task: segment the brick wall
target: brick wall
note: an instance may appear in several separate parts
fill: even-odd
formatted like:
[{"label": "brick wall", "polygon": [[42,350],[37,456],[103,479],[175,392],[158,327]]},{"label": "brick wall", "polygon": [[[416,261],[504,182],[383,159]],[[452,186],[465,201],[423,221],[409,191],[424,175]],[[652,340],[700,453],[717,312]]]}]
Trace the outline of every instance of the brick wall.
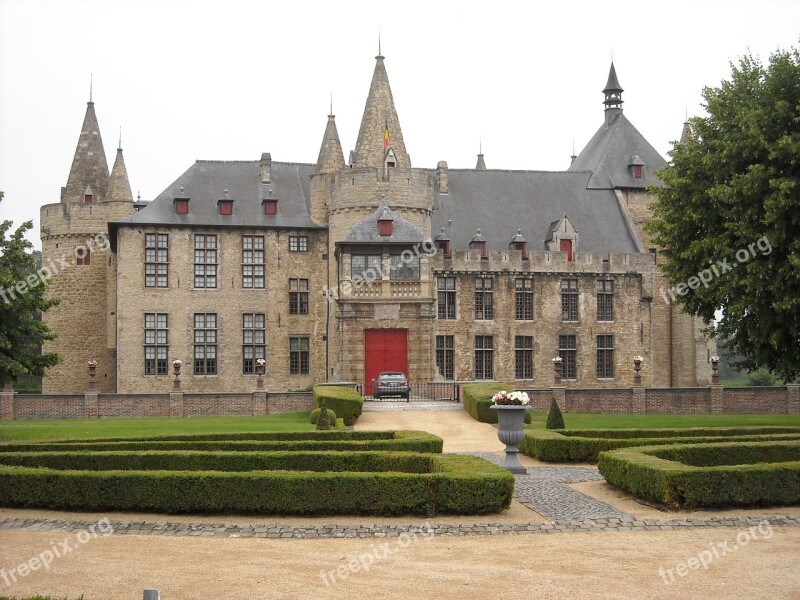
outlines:
[{"label": "brick wall", "polygon": [[733,414],[758,412],[789,413],[788,398],[785,387],[750,387],[748,388],[733,388],[725,390],[723,398],[723,412]]},{"label": "brick wall", "polygon": [[593,413],[597,412],[612,413],[632,413],[632,388],[615,388],[613,389],[566,389],[565,394],[565,412]]},{"label": "brick wall", "polygon": [[645,400],[645,412],[652,413],[685,414],[711,413],[711,399],[710,388],[655,388],[647,390]]}]

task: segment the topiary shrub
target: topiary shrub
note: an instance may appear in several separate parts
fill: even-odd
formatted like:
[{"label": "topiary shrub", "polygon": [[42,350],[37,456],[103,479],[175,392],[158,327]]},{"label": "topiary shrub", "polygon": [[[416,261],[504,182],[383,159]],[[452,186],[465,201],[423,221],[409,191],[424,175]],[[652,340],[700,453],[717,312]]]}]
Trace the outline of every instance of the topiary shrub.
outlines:
[{"label": "topiary shrub", "polygon": [[[497,392],[503,390],[514,390],[513,385],[498,383],[482,383],[478,384],[467,384],[462,386],[461,390],[464,408],[469,415],[474,419],[480,422],[489,423],[498,423],[497,411],[491,410],[492,402],[491,398]],[[526,411],[524,419],[526,424],[531,424],[531,415],[530,411]]]},{"label": "topiary shrub", "polygon": [[340,417],[344,420],[345,425],[349,426],[354,424],[362,412],[363,406],[363,399],[356,389],[340,386],[318,385],[313,388],[314,400],[315,407],[321,407],[320,401],[324,399],[329,407]]},{"label": "topiary shrub", "polygon": [[553,396],[551,399],[551,404],[546,423],[546,429],[565,429],[565,425],[562,413],[556,400]]},{"label": "topiary shrub", "polygon": [[[322,409],[317,407],[316,409],[312,410],[310,414],[309,422],[313,424],[318,424],[318,423]],[[337,417],[334,411],[330,409],[326,409],[328,417],[328,421],[332,428],[336,425]]]},{"label": "topiary shrub", "polygon": [[328,414],[327,404],[325,399],[321,399],[320,403],[318,419],[316,425],[316,430],[329,430],[331,427],[331,425]]}]

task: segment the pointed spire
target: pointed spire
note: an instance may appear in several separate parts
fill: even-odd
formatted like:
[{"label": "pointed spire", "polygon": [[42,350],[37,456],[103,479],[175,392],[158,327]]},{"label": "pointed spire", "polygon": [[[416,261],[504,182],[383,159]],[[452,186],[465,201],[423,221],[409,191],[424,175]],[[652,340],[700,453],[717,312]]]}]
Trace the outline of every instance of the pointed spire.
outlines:
[{"label": "pointed spire", "polygon": [[623,102],[621,95],[624,90],[620,86],[613,61],[612,60],[607,83],[603,91],[605,96],[604,103],[606,111],[621,111]]},{"label": "pointed spire", "polygon": [[106,201],[133,202],[133,197],[125,164],[121,144],[121,132],[120,137],[119,146],[117,150],[115,162],[112,169],[105,198]]},{"label": "pointed spire", "polygon": [[687,117],[686,121],[683,124],[682,135],[681,133],[680,143],[682,144],[686,143],[692,139],[693,135],[691,125]]},{"label": "pointed spire", "polygon": [[332,115],[332,109],[329,115],[318,158],[316,173],[331,173],[341,171],[345,169],[345,164],[341,145],[335,121],[335,115]]},{"label": "pointed spire", "polygon": [[91,202],[95,203],[102,202],[104,198],[99,195],[104,193],[108,186],[109,176],[108,165],[94,107],[94,103],[90,100],[87,104],[86,112],[62,201],[67,202],[84,202],[86,189],[90,188],[95,192]]},{"label": "pointed spire", "polygon": [[[376,63],[370,88],[361,123],[355,150],[355,167],[372,167],[383,168],[387,150],[391,148],[396,156],[396,167],[411,167],[410,159],[407,153],[388,78],[384,64],[384,57],[379,54],[376,58]],[[390,136],[388,148],[384,148],[385,135],[388,129]]]},{"label": "pointed spire", "polygon": [[478,170],[486,170],[486,165],[484,159],[484,155],[482,151],[482,139],[479,138],[479,152],[475,169]]}]

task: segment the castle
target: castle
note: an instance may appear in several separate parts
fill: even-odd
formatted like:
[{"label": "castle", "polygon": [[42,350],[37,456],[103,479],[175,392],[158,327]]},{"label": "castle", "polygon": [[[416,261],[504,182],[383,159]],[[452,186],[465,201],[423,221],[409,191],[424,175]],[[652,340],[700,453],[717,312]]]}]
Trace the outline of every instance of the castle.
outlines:
[{"label": "castle", "polygon": [[63,301],[43,316],[59,337],[45,346],[64,358],[43,380],[45,393],[76,393],[86,388],[86,360],[96,360],[100,392],[162,392],[169,389],[173,360],[183,362],[182,383],[186,391],[223,392],[253,389],[260,358],[265,360],[267,390],[302,390],[324,381],[363,381],[366,395],[380,370],[403,370],[413,382],[460,380],[516,381],[519,387],[548,387],[553,381],[553,357],[561,356],[563,385],[575,387],[623,387],[632,384],[634,355],[643,356],[643,384],[660,387],[707,385],[709,347],[698,320],[688,316],[659,291],[670,288],[657,266],[661,259],[643,229],[653,197],[647,188],[660,185],[655,173],[667,163],[622,113],[622,91],[612,64],[604,94],[604,123],[565,172],[489,170],[481,153],[474,169],[450,169],[444,160],[433,169],[411,166],[382,55],[377,57],[355,148],[345,161],[334,116],[329,114],[315,165],[273,161],[270,152],[253,161],[198,160],[151,202],[133,200],[121,148],[110,173],[93,104],[90,100],[68,179],[59,201],[40,208],[43,263],[65,257],[70,264],[55,275],[47,292]]}]

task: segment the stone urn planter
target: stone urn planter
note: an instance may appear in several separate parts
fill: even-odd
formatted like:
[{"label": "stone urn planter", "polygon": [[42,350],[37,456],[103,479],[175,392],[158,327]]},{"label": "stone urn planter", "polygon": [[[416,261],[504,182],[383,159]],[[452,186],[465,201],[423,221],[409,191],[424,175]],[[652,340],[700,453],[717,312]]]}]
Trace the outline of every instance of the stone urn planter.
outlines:
[{"label": "stone urn planter", "polygon": [[[513,392],[509,394],[505,392],[499,392],[493,399],[495,403],[489,408],[497,412],[498,420],[498,437],[501,442],[506,445],[505,451],[506,455],[501,465],[512,473],[517,474],[526,474],[526,469],[520,462],[517,455],[519,451],[518,447],[524,439],[524,421],[528,403],[528,396],[522,392]],[[504,403],[515,401],[508,399],[518,395],[524,395],[524,404],[518,404]]]}]

